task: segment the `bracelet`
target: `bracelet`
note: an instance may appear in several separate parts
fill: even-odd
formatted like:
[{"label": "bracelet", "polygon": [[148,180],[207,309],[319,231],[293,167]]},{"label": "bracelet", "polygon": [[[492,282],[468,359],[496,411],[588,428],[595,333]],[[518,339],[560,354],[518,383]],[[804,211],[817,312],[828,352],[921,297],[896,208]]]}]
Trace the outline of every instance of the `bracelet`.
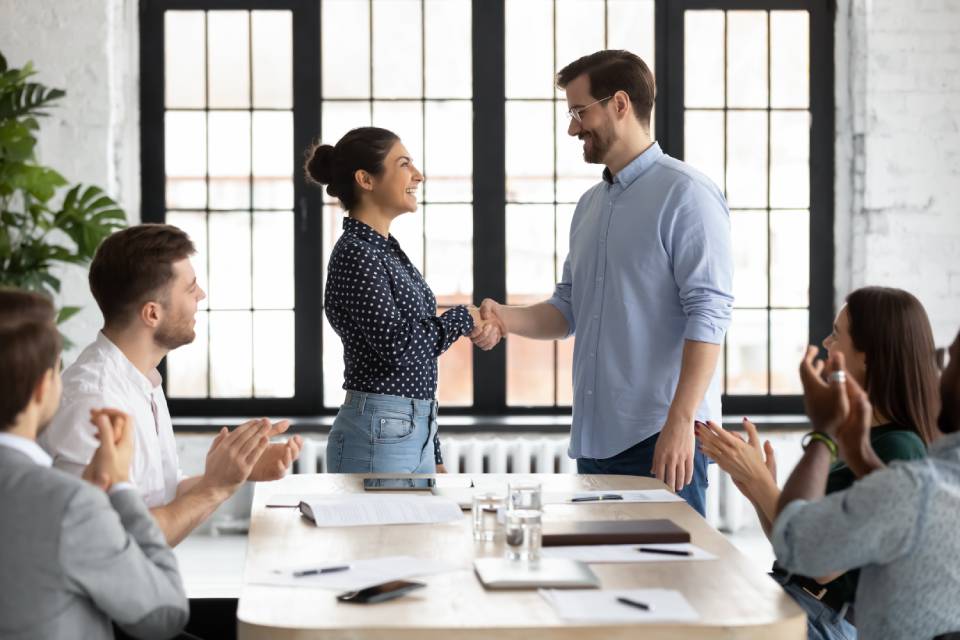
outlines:
[{"label": "bracelet", "polygon": [[828,449],[831,456],[831,463],[838,459],[838,447],[835,441],[828,435],[822,432],[815,431],[811,431],[804,436],[800,444],[805,452],[811,443],[815,441],[821,441]]}]

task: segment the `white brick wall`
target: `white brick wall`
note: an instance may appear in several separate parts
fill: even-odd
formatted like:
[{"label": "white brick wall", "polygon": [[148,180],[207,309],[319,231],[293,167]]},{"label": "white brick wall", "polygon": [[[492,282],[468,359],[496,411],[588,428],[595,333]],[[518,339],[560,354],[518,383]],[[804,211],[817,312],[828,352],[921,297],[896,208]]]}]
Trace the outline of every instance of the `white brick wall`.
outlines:
[{"label": "white brick wall", "polygon": [[[10,66],[19,67],[32,60],[39,73],[34,79],[48,86],[65,89],[67,94],[50,116],[42,120],[38,154],[40,161],[59,171],[71,183],[94,184],[104,189],[122,205],[131,221],[136,222],[140,219],[139,124],[137,0],[1,0],[0,5],[0,48]],[[84,310],[64,326],[65,333],[81,347],[92,340],[102,324],[102,318],[89,291],[85,269],[72,267],[60,272],[63,304],[83,306]],[[66,363],[71,362],[79,352],[76,348],[63,356]]]},{"label": "white brick wall", "polygon": [[926,0],[911,2],[892,0],[840,0],[838,13],[836,70],[837,90],[836,236],[838,300],[854,287],[875,284],[901,287],[916,294],[928,309],[938,346],[948,345],[960,326],[960,70],[960,0]]}]

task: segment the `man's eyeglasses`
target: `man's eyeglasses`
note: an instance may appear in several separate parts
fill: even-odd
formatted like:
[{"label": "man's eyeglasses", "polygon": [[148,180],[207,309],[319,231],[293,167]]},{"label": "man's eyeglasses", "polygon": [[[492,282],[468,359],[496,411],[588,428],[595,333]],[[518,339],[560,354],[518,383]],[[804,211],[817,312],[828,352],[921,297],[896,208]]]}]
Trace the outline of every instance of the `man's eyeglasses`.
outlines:
[{"label": "man's eyeglasses", "polygon": [[582,121],[581,114],[585,111],[592,106],[596,104],[601,103],[613,97],[612,95],[595,101],[585,106],[581,107],[576,107],[572,108],[567,112],[569,117],[581,124]]}]

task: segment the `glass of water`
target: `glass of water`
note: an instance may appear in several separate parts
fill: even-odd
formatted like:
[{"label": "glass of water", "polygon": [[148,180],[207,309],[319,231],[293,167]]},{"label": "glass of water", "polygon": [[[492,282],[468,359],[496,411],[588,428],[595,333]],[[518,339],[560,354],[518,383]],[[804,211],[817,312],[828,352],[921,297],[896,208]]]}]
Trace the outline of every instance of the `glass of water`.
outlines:
[{"label": "glass of water", "polygon": [[538,509],[513,509],[507,511],[505,528],[506,556],[508,560],[534,562],[539,561],[542,538],[542,512]]},{"label": "glass of water", "polygon": [[473,535],[474,539],[484,541],[494,541],[501,529],[501,514],[505,507],[505,498],[501,495],[487,493],[474,495],[472,501]]},{"label": "glass of water", "polygon": [[508,484],[505,530],[506,542],[506,555],[509,560],[533,562],[539,560],[542,534],[542,511],[541,484],[527,481],[515,481]]}]

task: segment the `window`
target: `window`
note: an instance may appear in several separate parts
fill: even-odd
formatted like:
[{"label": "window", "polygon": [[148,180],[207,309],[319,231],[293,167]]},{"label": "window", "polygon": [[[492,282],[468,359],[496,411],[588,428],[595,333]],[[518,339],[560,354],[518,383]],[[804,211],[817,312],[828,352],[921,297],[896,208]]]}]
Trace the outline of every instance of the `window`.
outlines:
[{"label": "window", "polygon": [[[736,255],[736,313],[723,354],[726,412],[798,411],[795,365],[808,336],[820,336],[832,323],[832,252],[812,249],[832,246],[832,30],[826,0],[163,0],[143,0],[141,16],[141,83],[143,220],[172,222],[188,231],[199,248],[194,264],[210,296],[198,314],[197,341],[170,354],[164,375],[173,412],[192,415],[332,413],[342,399],[341,343],[322,316],[325,263],[340,232],[341,211],[335,202],[302,179],[303,150],[316,138],[332,144],[351,127],[374,124],[397,131],[426,176],[418,212],[399,218],[392,231],[436,292],[440,309],[490,297],[518,304],[549,298],[564,263],[568,226],[578,197],[599,179],[601,167],[583,163],[577,143],[567,136],[566,103],[554,84],[555,71],[581,55],[606,47],[632,49],[655,69],[659,87],[653,127],[664,150],[704,171],[723,189],[730,203]],[[510,337],[505,348],[482,354],[462,340],[440,359],[439,400],[444,407],[481,413],[553,413],[569,411],[573,341],[539,342]]]}]

